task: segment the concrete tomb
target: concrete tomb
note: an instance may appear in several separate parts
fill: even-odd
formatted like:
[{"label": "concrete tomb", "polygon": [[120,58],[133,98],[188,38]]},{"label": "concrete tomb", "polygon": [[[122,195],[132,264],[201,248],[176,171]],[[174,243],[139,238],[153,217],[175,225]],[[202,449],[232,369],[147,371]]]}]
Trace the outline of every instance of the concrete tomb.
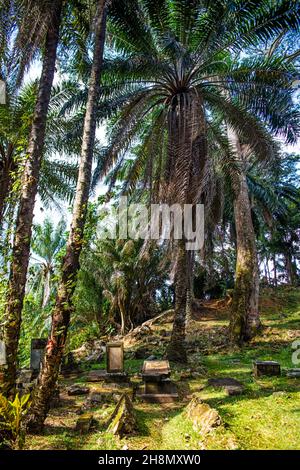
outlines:
[{"label": "concrete tomb", "polygon": [[263,376],[280,376],[281,372],[280,364],[278,362],[274,361],[255,361],[253,365],[254,372],[254,376],[258,377]]},{"label": "concrete tomb", "polygon": [[178,397],[177,389],[174,383],[169,378],[171,373],[169,361],[165,360],[156,360],[152,361],[145,361],[142,370],[142,377],[145,384],[138,390],[137,394],[141,399],[150,403],[166,403],[176,401]]}]

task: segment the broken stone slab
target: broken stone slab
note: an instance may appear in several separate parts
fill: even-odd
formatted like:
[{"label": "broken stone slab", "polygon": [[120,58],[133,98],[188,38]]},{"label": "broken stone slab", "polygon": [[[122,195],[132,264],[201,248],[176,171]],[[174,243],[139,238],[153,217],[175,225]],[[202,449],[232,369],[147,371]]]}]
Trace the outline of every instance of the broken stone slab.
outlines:
[{"label": "broken stone slab", "polygon": [[76,427],[75,428],[77,432],[78,430],[81,434],[89,432],[93,423],[93,415],[90,413],[85,413],[79,417],[76,423]]},{"label": "broken stone slab", "polygon": [[117,435],[122,438],[124,435],[128,435],[133,434],[137,431],[137,423],[132,402],[127,394],[123,394],[120,399],[117,405],[108,422],[107,430],[115,435]]},{"label": "broken stone slab", "polygon": [[224,377],[226,378],[214,378],[208,379],[208,380],[207,384],[215,388],[224,388],[228,396],[241,395],[244,391],[244,385],[236,379],[228,377]]},{"label": "broken stone slab", "polygon": [[281,372],[280,364],[278,362],[274,361],[255,361],[253,364],[253,369],[254,375],[255,377],[266,376],[280,376]]},{"label": "broken stone slab", "polygon": [[220,425],[221,425],[222,421],[216,409],[212,408],[206,403],[202,402],[200,398],[194,396],[188,405],[186,410],[187,416],[191,421],[194,430],[201,433],[203,435],[207,434]]},{"label": "broken stone slab", "polygon": [[286,372],[287,377],[292,378],[300,378],[300,368],[293,368],[295,369],[291,369],[287,370],[287,374]]},{"label": "broken stone slab", "polygon": [[67,392],[69,396],[73,396],[86,395],[88,394],[90,389],[87,387],[75,384],[69,387],[68,386]]}]

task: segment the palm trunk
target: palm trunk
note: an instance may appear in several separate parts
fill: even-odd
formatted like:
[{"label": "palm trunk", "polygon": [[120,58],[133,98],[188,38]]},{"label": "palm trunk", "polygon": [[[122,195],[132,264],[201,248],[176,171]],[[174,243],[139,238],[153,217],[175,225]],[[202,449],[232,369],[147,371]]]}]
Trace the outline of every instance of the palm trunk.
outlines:
[{"label": "palm trunk", "polygon": [[[199,202],[199,188],[202,182],[206,153],[206,125],[203,104],[199,96],[191,93],[190,95],[178,95],[170,111],[169,117],[168,142],[169,161],[173,162],[173,169],[169,168],[168,177],[170,181],[172,203],[179,203],[183,209],[185,203],[194,205]],[[175,308],[172,335],[167,351],[168,358],[174,361],[187,362],[187,358],[185,346],[187,313],[190,315],[192,290],[193,268],[192,258],[193,254],[186,251],[186,240],[184,234],[182,239],[177,241],[176,252],[177,257],[175,279]]]},{"label": "palm trunk", "polygon": [[[237,242],[237,254],[235,278],[235,285],[233,295],[232,309],[229,329],[230,333],[230,338],[233,343],[239,344],[252,338],[261,326],[258,309],[259,287],[259,280],[258,265],[255,236],[251,214],[251,208],[245,171],[241,168],[235,175],[235,181],[233,181],[234,197],[234,212]],[[243,158],[238,137],[235,132],[230,129],[228,131],[228,137],[233,147],[240,162],[242,162]]]},{"label": "palm trunk", "polygon": [[175,309],[174,320],[171,339],[168,347],[167,354],[168,357],[171,361],[184,363],[187,362],[187,358],[185,346],[186,324],[187,303],[188,291],[188,267],[187,252],[185,246],[185,239],[177,241],[177,267],[175,277]]},{"label": "palm trunk", "polygon": [[96,122],[95,116],[97,107],[100,88],[100,79],[104,45],[106,20],[106,9],[105,0],[99,0],[95,18],[95,41],[93,59],[84,124],[80,164],[70,233],[62,266],[62,274],[58,289],[52,320],[51,331],[37,384],[34,393],[29,415],[27,421],[28,429],[32,432],[40,432],[42,428],[49,409],[50,400],[57,381],[60,366],[65,346],[72,308],[72,298],[76,284],[76,279],[79,268],[79,258],[81,253],[90,187],[92,169],[93,151],[95,138]]},{"label": "palm trunk", "polygon": [[56,0],[56,4],[53,10],[53,17],[47,34],[45,46],[45,53],[37,100],[29,142],[28,155],[22,180],[22,185],[19,208],[16,223],[9,282],[5,315],[6,321],[4,331],[4,338],[7,354],[7,364],[4,374],[4,394],[9,395],[14,393],[16,373],[18,341],[20,332],[21,318],[30,252],[31,234],[34,208],[38,185],[40,167],[42,158],[47,115],[51,91],[55,70],[56,54],[58,42],[62,0]]}]

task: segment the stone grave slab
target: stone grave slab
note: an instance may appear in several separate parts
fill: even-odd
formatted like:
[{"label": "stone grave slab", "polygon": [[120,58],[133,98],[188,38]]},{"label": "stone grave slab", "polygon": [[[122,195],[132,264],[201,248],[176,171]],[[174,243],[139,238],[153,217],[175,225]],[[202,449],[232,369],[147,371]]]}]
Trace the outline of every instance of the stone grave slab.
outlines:
[{"label": "stone grave slab", "polygon": [[40,368],[40,364],[43,359],[45,348],[47,344],[47,339],[45,338],[36,338],[31,340],[31,345],[30,364],[30,368],[35,371],[39,371]]},{"label": "stone grave slab", "polygon": [[228,377],[219,377],[215,378],[208,379],[207,384],[215,388],[224,388],[228,396],[239,395],[243,393],[244,391],[244,385],[236,379]]},{"label": "stone grave slab", "polygon": [[281,372],[280,364],[278,362],[274,361],[255,361],[253,364],[254,377],[267,376],[280,376]]}]

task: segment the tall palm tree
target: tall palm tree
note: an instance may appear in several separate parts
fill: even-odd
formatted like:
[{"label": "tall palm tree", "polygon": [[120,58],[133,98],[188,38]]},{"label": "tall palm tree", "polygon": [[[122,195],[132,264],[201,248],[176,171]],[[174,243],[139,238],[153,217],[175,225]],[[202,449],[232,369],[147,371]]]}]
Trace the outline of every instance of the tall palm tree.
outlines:
[{"label": "tall palm tree", "polygon": [[[101,109],[107,109],[108,116],[115,114],[109,144],[100,162],[98,174],[102,175],[113,165],[120,166],[125,157],[126,150],[135,139],[141,139],[140,157],[133,167],[133,172],[146,159],[148,172],[145,184],[152,186],[152,202],[165,201],[182,204],[205,202],[205,180],[208,162],[207,143],[207,119],[211,113],[216,112],[236,131],[239,138],[246,142],[261,156],[272,153],[273,147],[262,125],[253,118],[252,114],[263,117],[270,129],[278,132],[285,131],[292,136],[297,132],[296,116],[289,116],[289,125],[285,123],[291,103],[290,79],[296,71],[276,58],[230,60],[230,53],[268,38],[288,27],[299,28],[299,8],[294,2],[284,1],[275,4],[237,1],[195,2],[180,1],[170,2],[163,0],[152,1],[142,0],[134,4],[120,0],[112,5],[110,12],[110,36],[115,49],[119,54],[107,60],[104,65]],[[186,308],[192,262],[185,249],[185,240],[179,240],[176,247],[175,292],[175,320],[168,354],[172,360],[186,360],[184,344]]]},{"label": "tall palm tree", "polygon": [[36,104],[29,141],[28,152],[22,182],[20,201],[16,223],[8,289],[5,313],[6,321],[4,331],[4,338],[7,356],[7,366],[4,372],[4,379],[3,390],[6,395],[12,395],[14,391],[16,373],[18,341],[20,332],[21,314],[25,290],[27,270],[29,259],[31,234],[34,206],[38,185],[40,168],[42,160],[46,123],[51,91],[54,75],[63,0],[56,0],[48,4],[48,14],[50,9],[50,21],[46,28],[46,33],[44,57]]},{"label": "tall palm tree", "polygon": [[100,89],[100,80],[106,28],[106,0],[98,0],[94,20],[94,40],[93,61],[91,69],[84,122],[78,180],[73,210],[70,232],[66,247],[66,254],[63,261],[61,278],[58,287],[56,302],[52,316],[52,324],[45,355],[37,385],[35,389],[27,425],[31,431],[40,431],[49,409],[49,404],[58,375],[61,361],[64,350],[72,309],[72,298],[76,284],[76,279],[79,268],[79,259],[82,248],[84,231],[92,172],[93,151],[94,147],[96,127],[96,112]]}]

